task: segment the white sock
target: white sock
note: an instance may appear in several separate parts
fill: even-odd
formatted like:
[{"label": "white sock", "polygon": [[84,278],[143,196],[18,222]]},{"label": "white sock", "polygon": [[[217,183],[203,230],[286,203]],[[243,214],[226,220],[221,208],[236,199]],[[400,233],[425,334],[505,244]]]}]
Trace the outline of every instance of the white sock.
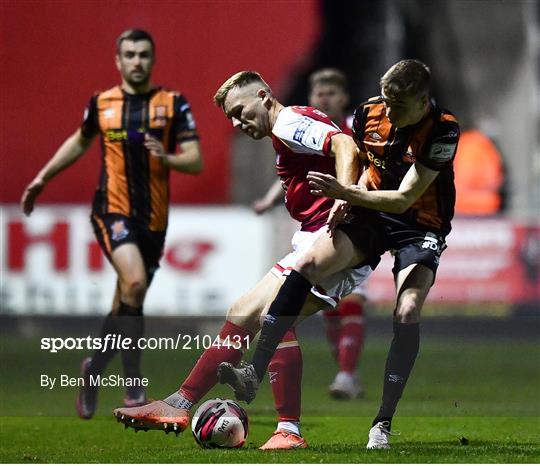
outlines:
[{"label": "white sock", "polygon": [[166,403],[176,408],[187,409],[191,409],[194,403],[187,399],[179,393],[177,392],[176,392],[171,395],[163,400]]},{"label": "white sock", "polygon": [[300,432],[300,424],[299,420],[298,422],[286,421],[288,422],[278,422],[277,429],[278,430],[285,430],[293,433],[301,437]]}]

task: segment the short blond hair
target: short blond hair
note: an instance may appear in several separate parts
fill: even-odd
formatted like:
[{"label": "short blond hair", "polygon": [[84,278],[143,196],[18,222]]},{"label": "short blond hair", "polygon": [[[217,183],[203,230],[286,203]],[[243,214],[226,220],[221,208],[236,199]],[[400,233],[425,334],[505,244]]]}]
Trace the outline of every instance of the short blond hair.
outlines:
[{"label": "short blond hair", "polygon": [[380,86],[384,93],[389,97],[394,98],[398,96],[415,96],[428,95],[429,91],[431,74],[429,67],[420,61],[412,59],[406,59],[400,61],[392,66],[380,79]]},{"label": "short blond hair", "polygon": [[225,100],[229,92],[234,88],[238,87],[238,88],[246,86],[257,81],[268,93],[271,93],[271,89],[258,72],[252,71],[242,71],[233,75],[224,82],[216,92],[213,99],[215,105],[223,108]]}]

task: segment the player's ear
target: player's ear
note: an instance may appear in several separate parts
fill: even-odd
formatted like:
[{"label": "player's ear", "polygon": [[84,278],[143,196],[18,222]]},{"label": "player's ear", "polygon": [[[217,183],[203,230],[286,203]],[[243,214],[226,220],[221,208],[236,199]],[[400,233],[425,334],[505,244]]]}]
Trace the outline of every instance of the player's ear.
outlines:
[{"label": "player's ear", "polygon": [[264,106],[268,108],[270,108],[271,102],[270,95],[268,91],[262,88],[258,90],[257,95],[262,101]]},{"label": "player's ear", "polygon": [[121,71],[121,67],[120,58],[119,54],[115,54],[115,63],[118,71]]}]

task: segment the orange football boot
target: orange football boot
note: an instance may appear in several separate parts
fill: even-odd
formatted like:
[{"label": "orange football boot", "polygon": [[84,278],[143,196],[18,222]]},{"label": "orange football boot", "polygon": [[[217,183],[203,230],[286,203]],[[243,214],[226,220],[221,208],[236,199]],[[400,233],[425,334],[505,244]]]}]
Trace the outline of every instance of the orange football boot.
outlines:
[{"label": "orange football boot", "polygon": [[157,400],[139,407],[125,408],[116,408],[113,413],[118,422],[122,422],[126,428],[131,427],[137,431],[142,430],[146,431],[150,429],[157,430],[164,430],[166,433],[173,432],[177,434],[184,431],[188,425],[190,420],[190,410],[177,408],[169,405],[161,400]]},{"label": "orange football boot", "polygon": [[285,430],[276,430],[271,437],[264,445],[259,448],[261,450],[278,450],[299,449],[303,449],[308,448],[308,445],[304,438],[293,433]]}]

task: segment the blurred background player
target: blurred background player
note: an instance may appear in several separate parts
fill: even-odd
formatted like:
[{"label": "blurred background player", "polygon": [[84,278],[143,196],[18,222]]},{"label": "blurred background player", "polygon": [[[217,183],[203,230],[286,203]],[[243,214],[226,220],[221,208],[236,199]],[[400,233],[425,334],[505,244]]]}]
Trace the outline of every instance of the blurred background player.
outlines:
[{"label": "blurred background player", "polygon": [[[152,429],[181,432],[189,425],[190,410],[217,382],[217,369],[219,364],[225,362],[235,365],[241,360],[243,351],[260,328],[262,317],[296,261],[327,228],[327,222],[335,201],[310,194],[306,176],[310,168],[317,168],[327,173],[335,173],[335,166],[356,158],[356,146],[352,138],[346,135],[325,115],[310,107],[283,107],[274,96],[270,88],[257,72],[245,71],[234,75],[225,82],[216,93],[214,100],[223,110],[234,126],[255,140],[271,137],[277,156],[277,170],[282,181],[291,192],[285,204],[291,216],[302,225],[292,238],[293,251],[278,262],[254,288],[234,303],[228,310],[226,321],[219,334],[220,344],[213,345],[203,353],[178,391],[163,400],[158,400],[141,407],[115,409],[115,416],[127,426],[137,429]],[[306,448],[307,444],[300,432],[302,357],[293,327],[283,335],[269,368],[269,378],[272,385],[279,418],[277,430],[261,449],[289,449]],[[347,294],[371,272],[369,265],[347,270],[331,276],[310,292],[303,306],[306,315],[336,304],[336,300]]]},{"label": "blurred background player", "polygon": [[[367,301],[366,282],[353,289],[351,294],[339,301],[337,308],[323,312],[326,336],[331,346],[332,354],[340,369],[329,388],[330,395],[337,399],[352,399],[363,395],[363,389],[358,376],[357,368],[364,340],[364,309]],[[335,123],[340,127],[344,134],[352,135],[352,116],[348,117],[346,112],[349,102],[347,79],[343,72],[335,68],[323,68],[312,73],[309,78],[309,105],[323,112]],[[263,214],[285,198],[285,192],[278,178],[272,185],[264,196],[256,200],[252,206],[256,214]],[[277,382],[271,386],[276,389]],[[269,371],[274,372],[270,366]]]},{"label": "blurred background player", "polygon": [[[188,102],[180,93],[164,89],[151,83],[151,76],[155,58],[155,46],[152,37],[145,31],[130,28],[117,38],[116,65],[121,76],[121,85],[93,95],[87,107],[81,127],[63,143],[51,159],[27,187],[22,197],[21,206],[26,216],[31,214],[37,197],[50,180],[77,160],[88,150],[95,136],[100,134],[103,163],[99,182],[92,205],[91,223],[102,250],[114,268],[118,278],[111,311],[102,324],[101,337],[118,334],[136,343],[144,334],[143,303],[147,290],[158,267],[164,244],[168,218],[169,192],[169,170],[173,170],[196,175],[202,170],[202,158],[195,125]],[[77,411],[81,418],[90,419],[97,408],[97,387],[88,383],[90,376],[101,374],[118,349],[108,347],[106,351],[97,350],[93,356],[83,360],[81,374],[85,380],[85,386],[81,388],[77,401]],[[125,378],[141,378],[141,349],[131,348],[121,351]],[[124,406],[137,406],[146,402],[145,388],[136,386],[126,389]]]}]

